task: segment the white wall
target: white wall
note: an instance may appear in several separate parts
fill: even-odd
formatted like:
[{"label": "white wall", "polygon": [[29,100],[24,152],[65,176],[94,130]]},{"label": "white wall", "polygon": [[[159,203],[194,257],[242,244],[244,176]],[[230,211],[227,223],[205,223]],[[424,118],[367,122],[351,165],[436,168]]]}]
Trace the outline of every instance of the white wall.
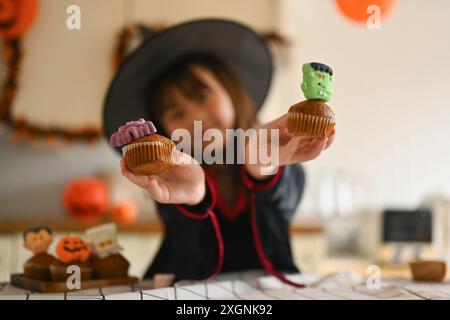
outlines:
[{"label": "white wall", "polygon": [[[280,71],[275,86],[281,96],[274,100],[280,105],[266,110],[263,118],[267,119],[284,112],[290,105],[303,98],[299,87],[301,80],[301,64],[310,61],[321,61],[332,66],[335,70],[334,85],[334,96],[330,103],[337,116],[337,139],[332,148],[319,159],[306,165],[312,182],[323,172],[338,172],[349,175],[363,185],[367,190],[364,195],[368,202],[376,206],[416,206],[427,193],[438,192],[450,196],[450,104],[450,18],[450,2],[445,0],[427,1],[414,0],[400,1],[390,18],[382,24],[381,30],[369,30],[364,26],[358,26],[346,20],[338,13],[333,1],[283,0],[281,10],[281,30],[289,34],[296,43],[291,56],[291,69]],[[305,210],[310,207],[313,188],[308,188],[304,204]]]},{"label": "white wall", "polygon": [[209,18],[228,18],[245,23],[255,28],[264,30],[276,27],[276,21],[274,18],[279,4],[279,0],[228,0],[226,1],[220,0],[125,0],[125,16],[127,20],[134,21],[150,22],[151,23],[158,22],[174,24],[186,21],[190,19]]}]

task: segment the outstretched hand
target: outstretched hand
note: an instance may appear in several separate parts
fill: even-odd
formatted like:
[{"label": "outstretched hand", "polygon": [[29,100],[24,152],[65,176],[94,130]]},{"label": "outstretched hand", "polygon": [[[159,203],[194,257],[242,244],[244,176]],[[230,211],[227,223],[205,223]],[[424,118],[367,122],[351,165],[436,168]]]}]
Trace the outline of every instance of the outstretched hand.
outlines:
[{"label": "outstretched hand", "polygon": [[206,192],[205,183],[205,175],[203,170],[196,160],[184,153],[174,149],[173,156],[174,165],[169,170],[158,175],[135,175],[128,170],[124,159],[121,160],[121,169],[122,175],[136,185],[148,191],[149,195],[156,201],[160,203],[183,204],[194,205],[199,203],[204,197]]},{"label": "outstretched hand", "polygon": [[[335,139],[336,131],[334,128],[328,137],[315,137],[307,134],[301,135],[294,135],[288,132],[287,127],[287,113],[279,118],[264,125],[257,129],[279,129],[279,143],[278,147],[279,157],[279,166],[306,162],[316,158],[325,150],[329,148]],[[261,174],[261,169],[264,165],[256,164],[248,164],[247,162],[246,167],[248,171],[254,178],[259,179],[267,178],[267,176]]]}]

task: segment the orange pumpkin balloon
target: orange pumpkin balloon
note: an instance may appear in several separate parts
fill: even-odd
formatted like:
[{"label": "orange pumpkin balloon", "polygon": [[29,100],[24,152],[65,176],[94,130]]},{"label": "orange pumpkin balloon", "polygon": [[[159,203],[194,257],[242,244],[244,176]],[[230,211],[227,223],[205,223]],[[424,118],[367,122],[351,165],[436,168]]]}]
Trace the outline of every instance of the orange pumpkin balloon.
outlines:
[{"label": "orange pumpkin balloon", "polygon": [[387,17],[395,6],[398,0],[335,0],[336,3],[339,9],[346,17],[355,22],[360,23],[366,23],[369,16],[367,12],[368,7],[372,5],[376,5],[380,8],[381,18],[383,19]]},{"label": "orange pumpkin balloon", "polygon": [[33,22],[37,14],[38,8],[38,0],[0,0],[0,37],[5,38],[18,38],[26,32]]},{"label": "orange pumpkin balloon", "polygon": [[91,253],[88,246],[84,240],[77,236],[67,236],[60,239],[57,244],[56,249],[56,254],[59,260],[65,263],[76,262],[86,262],[89,258]]},{"label": "orange pumpkin balloon", "polygon": [[109,204],[108,190],[105,184],[102,180],[95,178],[86,178],[84,179],[78,179],[71,182],[65,188],[63,196],[63,205],[66,211],[78,220],[85,222],[94,222],[100,219],[107,211]]},{"label": "orange pumpkin balloon", "polygon": [[111,212],[111,218],[116,222],[120,224],[131,224],[136,222],[138,217],[138,207],[134,201],[130,200],[124,200],[114,205]]}]

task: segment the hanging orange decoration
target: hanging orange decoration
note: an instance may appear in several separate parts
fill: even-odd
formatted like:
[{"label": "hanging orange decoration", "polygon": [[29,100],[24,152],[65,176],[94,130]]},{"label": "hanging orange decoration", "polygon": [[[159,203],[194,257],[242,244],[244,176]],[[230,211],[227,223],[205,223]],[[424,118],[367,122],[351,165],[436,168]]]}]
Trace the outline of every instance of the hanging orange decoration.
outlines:
[{"label": "hanging orange decoration", "polygon": [[26,32],[33,22],[37,14],[38,8],[38,0],[0,0],[0,38],[17,38],[21,36]]},{"label": "hanging orange decoration", "polygon": [[118,203],[117,203],[112,206],[111,215],[112,220],[120,224],[132,224],[136,222],[139,214],[139,210],[137,205],[134,201],[130,200],[124,200]]},{"label": "hanging orange decoration", "polygon": [[383,20],[391,13],[397,2],[397,0],[335,0],[335,4],[336,3],[341,13],[346,17],[352,21],[361,24],[365,24],[371,13],[368,13],[368,8],[373,5],[377,6],[380,10],[381,18]]}]

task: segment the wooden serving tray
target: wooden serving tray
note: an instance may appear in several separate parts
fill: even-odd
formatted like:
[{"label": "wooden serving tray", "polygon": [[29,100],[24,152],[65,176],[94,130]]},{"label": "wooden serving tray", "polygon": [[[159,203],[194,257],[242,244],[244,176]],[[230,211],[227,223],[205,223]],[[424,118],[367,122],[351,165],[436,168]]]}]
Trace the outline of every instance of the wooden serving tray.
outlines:
[{"label": "wooden serving tray", "polygon": [[[66,282],[48,282],[26,278],[21,274],[11,274],[10,281],[11,285],[22,288],[27,289],[33,292],[48,293],[66,292],[71,291],[76,291],[76,289],[72,290],[68,290]],[[138,277],[127,277],[125,278],[106,278],[102,279],[82,280],[81,283],[81,289],[79,290],[94,288],[122,285],[132,284],[138,282]]]}]

